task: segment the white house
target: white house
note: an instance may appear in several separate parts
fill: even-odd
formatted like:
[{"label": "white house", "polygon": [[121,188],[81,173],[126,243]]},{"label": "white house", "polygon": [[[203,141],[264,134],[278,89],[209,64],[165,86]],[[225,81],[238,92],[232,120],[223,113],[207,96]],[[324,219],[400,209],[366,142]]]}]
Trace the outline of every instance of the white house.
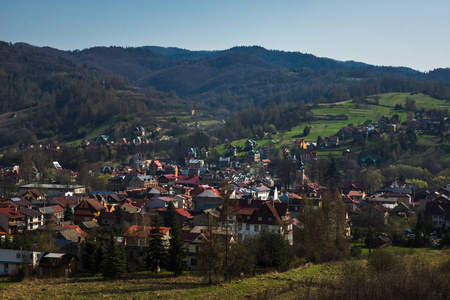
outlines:
[{"label": "white house", "polygon": [[29,266],[36,267],[39,259],[42,252],[28,251],[8,249],[0,249],[0,275],[7,275],[11,274],[14,269],[19,266],[23,264],[28,264]]},{"label": "white house", "polygon": [[23,208],[18,211],[26,216],[25,222],[26,226],[27,230],[33,230],[37,228],[41,225],[44,225],[44,214],[40,211],[32,209],[27,208]]},{"label": "white house", "polygon": [[[153,200],[149,203],[147,205],[147,210],[150,211],[151,209],[158,208],[167,208],[170,202],[173,202],[175,208],[182,208],[182,200],[178,200],[172,197],[166,196],[162,197],[158,197]],[[181,206],[179,206],[179,202],[181,201]]]}]

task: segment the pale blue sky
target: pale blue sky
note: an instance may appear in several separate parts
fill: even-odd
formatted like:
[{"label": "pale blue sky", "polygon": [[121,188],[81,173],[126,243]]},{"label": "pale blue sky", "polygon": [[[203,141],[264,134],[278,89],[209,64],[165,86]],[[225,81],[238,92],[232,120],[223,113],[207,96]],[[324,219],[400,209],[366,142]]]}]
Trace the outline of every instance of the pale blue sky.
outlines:
[{"label": "pale blue sky", "polygon": [[179,47],[194,50],[220,50],[242,45],[259,45],[269,49],[296,51],[342,60],[354,60],[377,65],[406,66],[425,71],[440,67],[450,67],[450,0],[380,0],[376,1],[352,0],[279,0],[275,1],[255,0],[228,1],[178,0],[140,1],[132,0],[110,1],[80,0],[76,1],[48,0],[31,1],[13,0],[0,0],[0,40],[11,42],[24,42],[39,46],[48,46],[64,50],[82,49],[97,46],[139,46],[150,45]]}]

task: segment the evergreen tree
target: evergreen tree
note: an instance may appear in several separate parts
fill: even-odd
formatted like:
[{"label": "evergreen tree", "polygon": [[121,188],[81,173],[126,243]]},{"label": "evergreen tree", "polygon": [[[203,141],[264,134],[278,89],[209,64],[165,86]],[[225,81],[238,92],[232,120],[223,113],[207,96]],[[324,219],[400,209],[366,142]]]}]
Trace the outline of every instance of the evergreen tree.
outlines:
[{"label": "evergreen tree", "polygon": [[15,249],[20,249],[28,251],[32,250],[33,246],[32,240],[31,239],[29,235],[29,233],[27,229],[25,229],[21,232],[23,233],[18,233],[14,234],[13,239],[12,248]]},{"label": "evergreen tree", "polygon": [[257,263],[260,267],[267,268],[275,268],[279,269],[285,266],[288,262],[288,258],[287,243],[283,236],[279,233],[264,231],[260,234],[258,241],[257,254]]},{"label": "evergreen tree", "polygon": [[[167,210],[165,216],[164,223],[165,227],[169,227],[172,228],[176,222],[178,224],[178,214],[175,207],[173,202],[171,200],[168,205]],[[175,220],[176,217],[176,221]]]},{"label": "evergreen tree", "polygon": [[335,158],[330,153],[329,158],[329,163],[324,175],[325,182],[327,187],[331,189],[336,189],[338,185],[341,180],[342,176],[340,172],[339,167]]},{"label": "evergreen tree", "polygon": [[92,241],[87,241],[85,245],[84,253],[82,257],[83,266],[85,270],[91,273],[96,273],[100,271],[98,270],[102,270],[104,255],[104,251],[103,246],[101,243]]},{"label": "evergreen tree", "polygon": [[106,250],[103,268],[103,277],[110,279],[115,279],[121,277],[125,273],[126,269],[126,259],[125,254],[121,248],[117,245],[115,237],[111,234]]},{"label": "evergreen tree", "polygon": [[178,214],[175,209],[171,214],[173,224],[170,230],[170,243],[168,251],[168,255],[167,270],[174,272],[175,276],[181,275],[186,268],[186,264],[184,260],[186,255],[186,251],[183,244],[181,240],[181,231],[178,220]]},{"label": "evergreen tree", "polygon": [[147,269],[154,272],[157,273],[161,266],[163,266],[165,262],[167,254],[166,248],[164,244],[162,230],[160,226],[160,221],[158,215],[153,215],[151,223],[150,238],[148,250],[146,260]]},{"label": "evergreen tree", "polygon": [[304,127],[303,133],[303,137],[305,137],[309,135],[311,130],[311,127],[307,125],[307,126]]},{"label": "evergreen tree", "polygon": [[64,210],[64,221],[68,221],[73,222],[74,220],[74,214],[72,208],[69,203],[67,203]]},{"label": "evergreen tree", "polygon": [[115,212],[114,210],[115,216],[115,223],[113,227],[113,231],[118,235],[120,236],[125,230],[126,225],[125,222],[125,211],[119,206],[117,206]]}]

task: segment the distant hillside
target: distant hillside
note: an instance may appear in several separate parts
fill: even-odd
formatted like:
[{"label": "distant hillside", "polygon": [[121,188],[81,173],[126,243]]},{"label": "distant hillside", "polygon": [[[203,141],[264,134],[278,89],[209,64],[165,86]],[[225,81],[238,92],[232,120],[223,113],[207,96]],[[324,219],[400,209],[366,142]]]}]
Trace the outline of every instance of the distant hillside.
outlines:
[{"label": "distant hillside", "polygon": [[[47,47],[37,47],[21,43],[13,44],[0,42],[0,116],[0,133],[7,137],[2,140],[20,142],[33,140],[56,139],[76,140],[85,136],[100,126],[114,123],[116,119],[129,120],[139,120],[150,111],[167,107],[186,110],[194,103],[197,108],[206,107],[222,113],[260,106],[264,108],[273,102],[281,104],[342,101],[353,98],[357,99],[376,94],[394,92],[421,92],[438,99],[450,99],[450,69],[437,69],[428,73],[422,73],[409,68],[379,67],[357,62],[341,62],[308,54],[265,49],[259,46],[239,47],[218,51],[190,51],[185,49],[150,46],[133,48],[113,47],[96,47],[79,51],[64,51]],[[21,112],[14,118],[4,119],[15,112]]]},{"label": "distant hillside", "polygon": [[373,66],[368,64],[350,61],[342,62],[327,58],[320,58],[310,54],[266,49],[258,46],[246,47],[234,47],[226,50],[214,51],[191,51],[186,49],[146,46],[137,48],[97,47],[80,51],[66,52],[67,56],[79,62],[94,65],[105,72],[122,76],[137,85],[145,87],[152,86],[164,92],[175,91],[179,96],[199,100],[206,105],[231,109],[240,109],[257,105],[265,106],[274,100],[278,103],[302,101],[308,102],[321,101],[330,102],[379,93],[392,92],[426,92],[437,98],[448,99],[450,94],[447,87],[437,86],[450,83],[450,71],[443,69],[427,73],[423,73],[406,67]]},{"label": "distant hillside", "polygon": [[[187,111],[186,102],[173,95],[170,96],[152,89],[137,88],[129,85],[125,79],[104,68],[98,68],[86,63],[82,64],[72,59],[64,52],[55,49],[34,47],[24,44],[11,45],[0,41],[0,146],[18,143],[31,143],[37,140],[54,140],[65,141],[82,138],[98,127],[103,125],[125,120],[132,123],[134,119],[143,117],[153,110],[160,110],[165,107],[180,107]],[[148,120],[157,115],[154,113],[143,119]]]}]

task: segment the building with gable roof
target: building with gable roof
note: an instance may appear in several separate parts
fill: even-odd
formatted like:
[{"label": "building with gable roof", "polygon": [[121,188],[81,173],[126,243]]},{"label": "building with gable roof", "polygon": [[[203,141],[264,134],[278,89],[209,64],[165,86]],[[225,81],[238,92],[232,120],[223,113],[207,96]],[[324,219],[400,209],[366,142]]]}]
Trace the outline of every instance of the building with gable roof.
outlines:
[{"label": "building with gable roof", "polygon": [[85,221],[96,221],[98,220],[101,213],[106,210],[106,207],[104,206],[98,201],[94,199],[84,199],[75,207],[74,212],[74,221],[77,223]]}]

